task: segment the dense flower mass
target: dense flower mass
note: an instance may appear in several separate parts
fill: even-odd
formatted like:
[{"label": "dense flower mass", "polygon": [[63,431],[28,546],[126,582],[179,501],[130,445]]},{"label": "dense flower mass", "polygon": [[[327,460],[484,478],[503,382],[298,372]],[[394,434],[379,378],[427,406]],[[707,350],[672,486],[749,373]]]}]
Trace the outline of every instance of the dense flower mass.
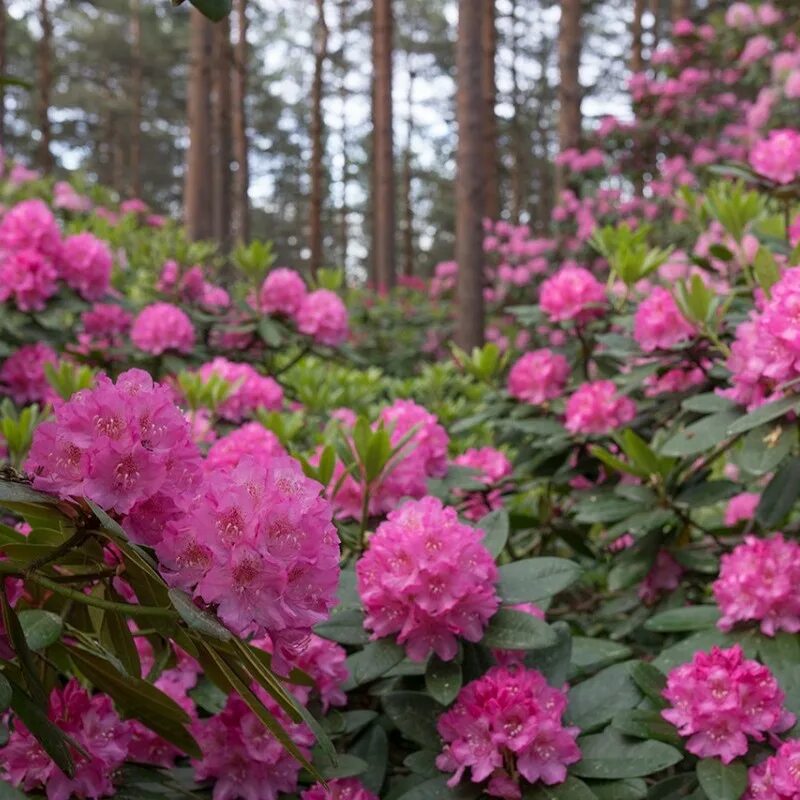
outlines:
[{"label": "dense flower mass", "polygon": [[587,269],[577,266],[565,266],[542,283],[539,295],[539,305],[550,320],[554,322],[572,321],[580,323],[602,314],[606,303],[606,295],[604,286]]},{"label": "dense flower mass", "polygon": [[370,792],[357,778],[339,778],[328,781],[327,790],[324,785],[318,783],[301,793],[301,800],[378,800],[378,796]]},{"label": "dense flower mass", "polygon": [[56,409],[55,419],[37,426],[26,468],[32,476],[35,487],[61,496],[88,497],[106,510],[128,515],[127,531],[135,541],[152,544],[163,535],[162,526],[197,486],[201,469],[200,453],[190,439],[188,424],[165,388],[154,382],[148,373],[135,369],[122,373],[115,383],[101,375],[94,388],[81,391]]},{"label": "dense flower mass", "polygon": [[107,244],[87,231],[69,236],[64,240],[60,255],[61,275],[65,282],[87,300],[98,300],[108,293],[112,268],[112,254]]},{"label": "dense flower mass", "polygon": [[18,405],[25,405],[31,403],[42,403],[53,400],[56,396],[46,377],[44,364],[56,365],[58,359],[57,354],[48,346],[42,342],[21,347],[6,359],[0,367],[0,395],[7,395]]},{"label": "dense flower mass", "polygon": [[57,287],[58,272],[55,264],[39,251],[29,249],[5,254],[0,257],[0,302],[13,298],[20,311],[42,311],[45,307],[46,301],[56,293]]},{"label": "dense flower mass", "polygon": [[469,519],[477,520],[493,510],[503,505],[501,485],[512,473],[513,467],[507,456],[501,451],[491,447],[481,448],[472,448],[454,459],[454,463],[458,466],[467,467],[478,471],[477,480],[486,485],[486,489],[482,491],[470,492],[466,495],[464,514]]},{"label": "dense flower mass", "polygon": [[685,319],[679,310],[672,295],[666,290],[656,286],[639,305],[634,317],[634,337],[644,352],[670,348],[690,338],[695,331],[694,326]]},{"label": "dense flower mass", "polygon": [[99,693],[91,697],[73,677],[63,688],[54,688],[50,693],[48,717],[55,725],[71,737],[87,754],[76,756],[75,775],[71,779],[59,769],[20,719],[15,718],[13,729],[6,745],[0,749],[0,776],[25,792],[45,790],[48,800],[68,800],[72,797],[94,799],[114,795],[113,774],[123,763],[128,753],[130,733],[113,708],[110,698]]},{"label": "dense flower mass", "polygon": [[279,314],[289,317],[294,317],[299,310],[307,293],[305,283],[302,278],[295,270],[280,267],[270,271],[262,284],[259,294],[259,308],[267,314]]},{"label": "dense flower mass", "polygon": [[800,133],[792,129],[772,130],[766,139],[759,140],[753,147],[750,153],[750,164],[757,173],[779,184],[788,184],[800,177]]},{"label": "dense flower mass", "polygon": [[508,391],[511,396],[528,403],[538,405],[562,395],[570,374],[569,364],[564,356],[544,348],[526,353],[511,366],[508,378]]},{"label": "dense flower mass", "polygon": [[452,660],[457,652],[457,637],[478,642],[489,619],[497,609],[499,601],[495,589],[498,573],[493,559],[481,541],[482,532],[459,522],[455,510],[445,506],[435,497],[426,497],[418,501],[410,501],[390,513],[370,539],[368,548],[356,566],[359,592],[366,612],[365,624],[375,639],[394,634],[412,660],[421,661],[433,650],[443,660]]},{"label": "dense flower mass", "polygon": [[159,355],[170,350],[186,353],[190,352],[194,346],[195,332],[191,321],[184,311],[171,303],[159,302],[146,307],[135,318],[131,331],[131,340],[138,349],[153,355]]},{"label": "dense flower mass", "polygon": [[606,433],[631,421],[636,416],[636,406],[630,398],[619,395],[613,382],[607,379],[582,384],[569,398],[566,405],[566,413],[565,428],[572,433],[597,434]]},{"label": "dense flower mass", "polygon": [[342,344],[347,338],[349,331],[347,310],[343,302],[334,292],[324,289],[318,289],[308,294],[303,298],[297,311],[295,318],[298,329],[301,333],[311,336],[315,341],[325,345],[334,346]]},{"label": "dense flower mass", "polygon": [[769,757],[757,765],[750,768],[748,776],[748,788],[742,800],[796,800],[800,795],[800,741],[794,739],[782,743],[775,754]]},{"label": "dense flower mass", "polygon": [[696,652],[691,662],[675,667],[669,674],[663,695],[671,707],[660,712],[665,719],[675,725],[682,736],[687,737],[686,750],[702,758],[717,757],[727,764],[737,757],[745,755],[748,749],[748,736],[762,742],[767,734],[785,731],[794,724],[795,716],[783,708],[784,695],[771,672],[756,661],[745,659],[740,644],[727,649],[714,646],[710,652]]},{"label": "dense flower mass", "polygon": [[462,689],[453,707],[439,718],[438,729],[445,746],[436,763],[440,770],[454,773],[447,784],[454,787],[462,780],[465,770],[469,767],[471,781],[478,784],[488,780],[485,791],[488,795],[516,800],[522,796],[521,778],[532,784],[539,782],[549,785],[561,784],[566,778],[566,767],[580,760],[580,752],[576,742],[577,728],[564,726],[561,719],[568,701],[565,693],[549,686],[540,672],[522,667],[510,668],[496,667]]},{"label": "dense flower mass", "polygon": [[79,349],[83,352],[89,352],[93,350],[106,351],[111,348],[120,348],[124,344],[125,336],[129,331],[133,321],[132,315],[119,305],[107,303],[97,303],[81,314],[82,331],[78,335]]},{"label": "dense flower mass", "polygon": [[267,466],[245,457],[233,470],[211,472],[207,477],[202,496],[196,499],[179,527],[155,546],[170,581],[216,609],[221,620],[237,634],[269,635],[275,647],[276,664],[290,658],[306,644],[313,625],[325,619],[334,604],[339,572],[339,545],[330,504],[319,496],[321,486],[304,475],[299,463],[288,457],[276,457]]},{"label": "dense flower mass", "polygon": [[275,434],[257,422],[249,422],[235,429],[228,434],[216,440],[208,451],[205,464],[208,471],[231,468],[237,466],[244,458],[249,457],[260,463],[264,466],[268,466],[274,458],[287,455],[286,451]]},{"label": "dense flower mass", "polygon": [[218,412],[223,418],[235,422],[239,422],[248,417],[259,408],[270,410],[279,410],[283,403],[283,389],[272,377],[260,375],[250,364],[232,362],[222,357],[218,357],[200,368],[199,373],[204,380],[210,379],[212,375],[216,375],[231,384],[231,391],[219,407]]},{"label": "dense flower mass", "polygon": [[784,539],[783,534],[777,533],[766,539],[749,536],[731,552],[722,556],[719,578],[713,584],[714,595],[723,613],[718,626],[723,630],[730,630],[737,622],[758,621],[763,633],[772,636],[781,630],[793,633],[800,631],[800,544],[793,540]]}]

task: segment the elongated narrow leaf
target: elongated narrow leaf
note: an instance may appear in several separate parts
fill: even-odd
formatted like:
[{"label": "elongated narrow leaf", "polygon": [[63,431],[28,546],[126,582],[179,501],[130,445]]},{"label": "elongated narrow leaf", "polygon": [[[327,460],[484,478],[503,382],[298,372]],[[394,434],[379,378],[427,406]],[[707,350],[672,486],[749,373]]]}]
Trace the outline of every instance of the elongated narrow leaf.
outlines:
[{"label": "elongated narrow leaf", "polygon": [[653,740],[647,741],[640,741],[626,737],[612,728],[608,728],[602,733],[584,737],[578,740],[582,755],[581,761],[571,767],[572,773],[580,777],[605,780],[642,777],[656,773],[681,761],[683,757],[681,751],[667,744]]},{"label": "elongated narrow leaf", "polygon": [[484,538],[483,543],[495,559],[500,555],[505,547],[509,535],[510,525],[508,512],[504,509],[496,509],[485,516],[477,523],[477,527],[484,531]]},{"label": "elongated narrow leaf", "polygon": [[482,644],[486,646],[500,649],[521,650],[531,650],[550,647],[557,643],[558,637],[551,627],[543,621],[524,612],[505,608],[501,608],[491,619],[482,639]]},{"label": "elongated narrow leaf", "polygon": [[714,627],[719,619],[719,611],[717,606],[693,606],[671,609],[657,614],[649,619],[644,626],[647,630],[659,632],[679,632],[703,630]]},{"label": "elongated narrow leaf", "polygon": [[505,603],[535,602],[552,596],[572,585],[580,577],[581,569],[575,562],[566,559],[550,557],[540,557],[515,562],[501,567],[499,571],[500,577],[498,592]]},{"label": "elongated narrow leaf", "polygon": [[36,704],[43,708],[47,707],[48,699],[38,674],[35,661],[16,613],[7,600],[2,582],[0,582],[0,609],[3,622],[6,632],[20,666],[27,689]]},{"label": "elongated narrow leaf", "polygon": [[189,595],[179,589],[170,589],[168,595],[177,612],[190,628],[208,636],[226,642],[232,638],[231,632],[214,617],[196,606]]}]

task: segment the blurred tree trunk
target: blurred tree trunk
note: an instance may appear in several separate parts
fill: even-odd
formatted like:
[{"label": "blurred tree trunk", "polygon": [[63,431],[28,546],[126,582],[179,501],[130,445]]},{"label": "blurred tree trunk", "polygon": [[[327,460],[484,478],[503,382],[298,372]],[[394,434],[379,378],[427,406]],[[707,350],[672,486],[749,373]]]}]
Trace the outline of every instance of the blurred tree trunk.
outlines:
[{"label": "blurred tree trunk", "polygon": [[130,189],[133,196],[139,198],[142,194],[141,169],[141,133],[142,117],[143,69],[141,39],[141,13],[140,0],[131,0],[130,38],[131,42],[131,103],[132,109],[130,159]]},{"label": "blurred tree trunk", "polygon": [[685,18],[689,15],[691,8],[690,0],[671,0],[671,4],[670,8],[671,12],[671,20],[673,24],[677,21]]},{"label": "blurred tree trunk", "polygon": [[[6,75],[7,69],[7,63],[6,44],[7,34],[6,30],[7,22],[7,13],[5,0],[0,0],[0,76]],[[5,84],[0,83],[0,148],[5,147]]]},{"label": "blurred tree trunk", "polygon": [[211,114],[212,128],[212,228],[214,236],[225,252],[230,248],[231,240],[232,182],[231,162],[232,158],[232,56],[229,18],[226,17],[212,26],[212,110]]},{"label": "blurred tree trunk", "polygon": [[395,186],[393,144],[393,104],[392,100],[393,20],[392,0],[374,0],[372,7],[372,48],[374,81],[373,94],[373,185],[372,194],[373,216],[373,233],[372,253],[374,278],[379,292],[391,289],[395,284]]},{"label": "blurred tree trunk", "polygon": [[650,12],[653,18],[652,27],[652,36],[651,51],[656,51],[659,42],[661,29],[661,0],[650,0],[649,7]]},{"label": "blurred tree trunk", "polygon": [[184,211],[188,237],[193,241],[211,237],[213,232],[212,217],[212,198],[213,190],[210,152],[211,146],[211,95],[212,23],[198,11],[190,10],[190,70],[187,103],[189,137],[184,192]]},{"label": "blurred tree trunk", "polygon": [[522,102],[520,95],[518,72],[519,39],[517,35],[517,5],[516,0],[512,0],[510,13],[511,31],[511,63],[510,67],[511,83],[510,100],[512,108],[511,131],[511,140],[513,160],[513,173],[511,177],[512,200],[511,207],[513,221],[519,223],[524,203],[525,191],[525,166],[527,155],[524,144],[524,132],[521,117]]},{"label": "blurred tree trunk", "polygon": [[413,101],[416,76],[415,70],[409,64],[408,75],[407,104],[408,112],[406,124],[406,137],[403,161],[402,181],[403,189],[404,217],[402,226],[403,230],[403,274],[411,277],[414,273],[415,254],[414,249],[414,217],[412,191],[412,161],[413,157],[412,144],[414,132]]},{"label": "blurred tree trunk", "polygon": [[482,70],[482,86],[484,101],[484,155],[485,201],[484,216],[495,221],[500,215],[497,137],[495,59],[496,59],[497,37],[495,19],[495,0],[480,0],[483,4],[481,46]]},{"label": "blurred tree trunk", "polygon": [[38,45],[38,105],[37,110],[40,138],[37,151],[37,164],[45,173],[49,173],[53,166],[53,157],[51,151],[51,128],[49,116],[53,82],[52,57],[52,39],[53,35],[52,24],[48,6],[48,0],[40,0],[39,9],[39,21],[42,33]]},{"label": "blurred tree trunk", "polygon": [[233,178],[233,214],[235,239],[243,244],[249,241],[249,171],[246,102],[247,94],[247,74],[248,50],[246,37],[247,33],[247,0],[236,0],[236,17],[237,37],[233,56],[234,66],[232,86],[233,158],[236,168]]},{"label": "blurred tree trunk", "polygon": [[637,73],[642,71],[644,67],[643,56],[643,16],[645,9],[645,0],[634,0],[633,5],[633,16],[631,28],[631,36],[632,42],[631,51],[630,68],[633,73]]},{"label": "blurred tree trunk", "polygon": [[458,133],[456,180],[456,260],[458,264],[456,323],[456,343],[465,350],[482,345],[484,336],[483,270],[483,232],[482,219],[485,205],[483,168],[484,162],[484,124],[485,108],[481,79],[482,68],[481,43],[483,4],[472,0],[459,0],[458,31],[456,49],[457,96],[456,110]]},{"label": "blurred tree trunk", "polygon": [[[581,0],[561,0],[561,13],[558,38],[559,84],[559,112],[558,121],[559,147],[561,151],[580,146],[582,121],[581,114],[581,89],[579,81],[579,71],[582,40],[581,25]],[[568,182],[566,171],[562,166],[556,169],[556,181],[559,191],[567,187]]]},{"label": "blurred tree trunk", "polygon": [[[346,85],[347,65],[343,60],[343,72],[339,85],[339,94],[342,111],[340,135],[341,135],[341,155],[342,159],[341,178],[341,201],[339,211],[339,257],[342,267],[346,269],[349,252],[349,211],[347,195],[350,175],[349,144],[349,129],[347,115],[347,104],[349,93]],[[339,0],[339,16],[340,34],[342,45],[342,52],[346,52],[347,34],[349,27],[349,21],[348,6],[351,0]]]},{"label": "blurred tree trunk", "polygon": [[311,117],[310,132],[312,144],[311,165],[310,226],[310,271],[314,276],[322,266],[323,235],[322,230],[322,215],[324,188],[323,183],[323,127],[324,123],[322,107],[324,68],[327,57],[328,37],[328,29],[325,14],[324,0],[316,0],[317,18],[313,44],[314,54],[314,69],[311,98]]}]

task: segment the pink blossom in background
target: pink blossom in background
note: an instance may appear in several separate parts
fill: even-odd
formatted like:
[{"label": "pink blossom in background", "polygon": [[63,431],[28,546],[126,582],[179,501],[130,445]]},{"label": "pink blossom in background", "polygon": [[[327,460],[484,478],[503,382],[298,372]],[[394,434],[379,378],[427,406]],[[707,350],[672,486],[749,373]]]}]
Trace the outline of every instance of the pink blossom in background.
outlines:
[{"label": "pink blossom in background", "polygon": [[606,303],[605,287],[585,268],[574,266],[565,266],[541,284],[539,296],[539,304],[549,319],[554,322],[570,321],[583,322],[601,315]]},{"label": "pink blossom in background", "polygon": [[701,367],[678,367],[666,371],[661,375],[649,375],[644,379],[645,396],[654,397],[666,393],[675,393],[684,392],[695,386],[703,384],[706,379],[705,373]]},{"label": "pink blossom in background", "polygon": [[92,202],[90,198],[79,194],[72,185],[64,181],[60,181],[55,184],[53,192],[53,204],[54,208],[59,208],[73,212],[85,212],[91,210],[92,206]]},{"label": "pink blossom in background", "polygon": [[557,785],[567,780],[567,766],[580,760],[581,754],[576,742],[578,727],[564,727],[562,719],[567,703],[566,693],[548,685],[541,673],[533,669],[496,667],[462,688],[453,707],[439,717],[437,728],[445,744],[435,763],[441,771],[454,773],[447,784],[453,788],[463,781],[468,768],[471,783],[489,782],[485,788],[487,795],[515,800],[522,797],[521,778],[531,784]]},{"label": "pink blossom in background", "polygon": [[231,392],[219,407],[218,411],[221,417],[237,423],[250,416],[258,409],[279,410],[283,404],[283,389],[272,377],[260,375],[250,364],[230,361],[222,357],[218,357],[200,367],[199,374],[204,381],[208,381],[214,374],[231,384]]},{"label": "pink blossom in background", "polygon": [[662,716],[675,726],[683,737],[688,737],[685,749],[701,758],[719,757],[725,765],[748,752],[748,736],[760,742],[767,734],[784,732],[794,724],[795,716],[783,708],[784,694],[769,669],[755,661],[745,658],[740,644],[727,648],[712,647],[710,652],[696,652],[690,662],[671,669],[663,695],[671,707],[662,711]]},{"label": "pink blossom in background", "polygon": [[672,295],[665,288],[655,287],[639,305],[634,316],[634,338],[644,352],[652,352],[658,349],[668,349],[689,339],[696,333],[696,329],[681,313]]},{"label": "pink blossom in background", "polygon": [[156,284],[156,289],[161,292],[167,292],[173,289],[177,286],[180,276],[180,265],[174,260],[170,259],[164,263],[158,280]]},{"label": "pink blossom in background", "polygon": [[64,240],[61,251],[60,264],[61,276],[67,284],[87,300],[99,300],[109,291],[112,266],[112,254],[107,244],[90,233],[84,232],[69,236]]},{"label": "pink blossom in background", "polygon": [[695,31],[695,27],[691,20],[687,19],[678,19],[673,24],[673,35],[681,37],[685,37],[693,35]]},{"label": "pink blossom in background", "polygon": [[378,800],[378,796],[365,788],[357,778],[336,778],[327,782],[327,790],[323,785],[318,783],[301,793],[300,800]]},{"label": "pink blossom in background", "polygon": [[444,660],[452,660],[458,652],[457,636],[470,641],[480,641],[489,618],[496,612],[499,602],[495,589],[498,573],[494,560],[481,541],[484,532],[459,522],[455,509],[445,506],[435,497],[426,497],[417,501],[410,501],[390,512],[369,540],[368,548],[356,564],[358,588],[366,614],[365,625],[375,639],[394,635],[413,661],[422,661],[433,651]]},{"label": "pink blossom in background", "polygon": [[11,186],[18,186],[41,179],[41,173],[37,170],[28,168],[19,163],[14,163],[11,168],[8,179]]},{"label": "pink blossom in background", "polygon": [[55,218],[48,206],[41,200],[33,199],[20,202],[7,211],[0,222],[0,254],[32,249],[54,264],[60,255],[61,241],[61,234]]},{"label": "pink blossom in background", "polygon": [[756,765],[750,767],[748,775],[748,788],[743,796],[743,800],[796,800],[800,795],[800,741],[792,739],[780,744],[775,754],[768,757]]},{"label": "pink blossom in background", "polygon": [[761,497],[759,493],[745,492],[732,497],[728,502],[724,512],[723,520],[725,525],[731,527],[742,521],[748,521],[753,518]]},{"label": "pink blossom in background", "polygon": [[0,302],[13,298],[20,311],[40,311],[45,308],[47,300],[57,292],[58,271],[52,262],[44,255],[33,249],[17,251],[0,256]]},{"label": "pink blossom in background", "polygon": [[770,2],[763,2],[756,7],[756,11],[759,23],[764,26],[769,26],[777,24],[781,22],[783,18],[783,14]]},{"label": "pink blossom in background", "polygon": [[572,433],[597,434],[607,433],[631,421],[636,416],[636,406],[630,398],[617,394],[617,389],[612,381],[600,380],[583,384],[569,397],[566,406],[565,428]]},{"label": "pink blossom in background", "polygon": [[714,595],[723,614],[718,624],[723,631],[728,631],[738,622],[759,621],[761,632],[771,637],[781,630],[793,633],[800,631],[800,544],[793,540],[784,539],[783,534],[777,533],[765,539],[749,536],[731,552],[722,556],[719,577],[713,584]]},{"label": "pink blossom in background", "polygon": [[6,359],[0,367],[0,395],[8,395],[16,405],[21,406],[31,403],[41,404],[52,401],[57,395],[49,383],[43,366],[48,363],[54,365],[58,364],[58,354],[47,345],[40,342],[21,347]]},{"label": "pink blossom in background", "polygon": [[191,352],[195,342],[195,331],[191,321],[184,311],[171,303],[159,302],[145,307],[135,318],[131,331],[131,340],[138,349],[153,355],[159,355],[170,350],[185,353]]},{"label": "pink blossom in background", "polygon": [[97,303],[81,314],[82,331],[78,335],[78,340],[81,352],[88,352],[92,350],[104,350],[121,347],[133,321],[133,316],[119,305],[107,303]]},{"label": "pink blossom in background", "polygon": [[666,592],[671,592],[678,588],[684,571],[681,566],[667,550],[661,549],[658,553],[654,564],[638,588],[638,596],[646,605],[652,605]]},{"label": "pink blossom in background", "polygon": [[503,503],[501,490],[499,486],[512,474],[513,467],[509,459],[503,452],[491,447],[471,448],[455,458],[453,463],[459,466],[466,467],[478,470],[477,480],[485,484],[486,488],[483,492],[466,492],[464,515],[469,519],[478,520],[494,509],[502,507]]},{"label": "pink blossom in background", "polygon": [[787,184],[792,182],[800,176],[800,133],[792,129],[781,129],[771,131],[766,139],[762,139],[755,144],[750,151],[749,162],[752,168],[761,175],[779,184]]},{"label": "pink blossom in background", "polygon": [[514,363],[509,373],[507,390],[511,396],[534,405],[539,405],[562,395],[570,374],[570,367],[565,357],[546,348],[526,353]]},{"label": "pink blossom in background", "polygon": [[149,212],[149,206],[142,200],[138,198],[132,198],[124,201],[120,204],[120,212],[124,214],[143,214]]},{"label": "pink blossom in background", "polygon": [[347,338],[349,334],[347,309],[341,299],[334,292],[324,289],[319,289],[306,295],[303,299],[295,316],[295,321],[300,332],[311,337],[318,343],[330,346],[336,346],[342,344]]},{"label": "pink blossom in background", "polygon": [[739,63],[743,65],[751,65],[762,59],[772,51],[774,47],[774,40],[766,35],[758,35],[751,38],[747,41],[743,50],[738,59]]},{"label": "pink blossom in background", "polygon": [[289,455],[275,434],[257,422],[249,422],[216,440],[209,450],[205,462],[205,471],[226,470],[236,467],[245,457],[250,457],[267,467],[273,458]]},{"label": "pink blossom in background", "polygon": [[24,792],[45,790],[48,800],[68,800],[73,797],[95,799],[114,795],[113,777],[128,755],[130,733],[115,711],[110,698],[102,693],[91,696],[73,677],[64,687],[50,690],[48,717],[59,728],[74,739],[87,753],[88,757],[75,753],[75,775],[71,779],[57,767],[21,720],[16,718],[7,744],[0,749],[0,776]]},{"label": "pink blossom in background", "polygon": [[270,271],[263,283],[259,292],[258,301],[259,308],[264,312],[270,314],[281,314],[288,317],[292,317],[297,314],[307,293],[305,282],[297,271],[284,267],[279,267]]}]

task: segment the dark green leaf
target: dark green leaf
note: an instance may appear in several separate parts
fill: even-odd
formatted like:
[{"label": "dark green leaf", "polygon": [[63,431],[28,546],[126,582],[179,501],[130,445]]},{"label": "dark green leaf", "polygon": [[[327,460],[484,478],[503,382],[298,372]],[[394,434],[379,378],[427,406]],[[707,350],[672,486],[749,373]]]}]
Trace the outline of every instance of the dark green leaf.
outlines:
[{"label": "dark green leaf", "polygon": [[800,458],[794,457],[783,464],[770,481],[763,492],[755,514],[757,521],[766,528],[770,529],[776,527],[790,512],[800,494]]},{"label": "dark green leaf", "polygon": [[636,741],[625,736],[612,728],[608,728],[602,733],[583,737],[577,741],[583,755],[581,761],[570,768],[573,773],[581,777],[606,780],[641,777],[647,776],[667,768],[681,761],[683,757],[682,753],[672,746],[656,741]]},{"label": "dark green leaf", "polygon": [[647,621],[644,626],[647,630],[664,633],[671,632],[697,631],[714,627],[719,619],[719,611],[717,606],[691,606],[672,609],[656,614]]},{"label": "dark green leaf", "polygon": [[[738,463],[740,467],[755,476],[760,476],[772,471],[777,467],[790,451],[795,439],[795,432],[791,427],[781,430],[766,426],[750,431],[745,437],[738,455]],[[776,431],[780,434],[775,438]]]},{"label": "dark green leaf", "polygon": [[452,789],[447,786],[447,776],[439,776],[420,783],[399,796],[396,800],[473,800],[480,795],[480,788],[473,784],[463,782],[458,786]]},{"label": "dark green leaf", "polygon": [[190,628],[220,641],[229,641],[232,637],[231,632],[211,614],[198,608],[188,594],[178,589],[170,589],[168,595],[177,612]]},{"label": "dark green leaf", "polygon": [[0,780],[0,800],[27,800],[28,796],[20,791],[10,784],[3,780]]},{"label": "dark green leaf", "polygon": [[356,645],[365,645],[369,640],[369,634],[364,627],[364,613],[360,610],[349,609],[340,611],[334,611],[329,620],[317,625],[314,630],[319,636],[341,644]]},{"label": "dark green leaf", "polygon": [[16,613],[9,603],[6,596],[2,581],[0,581],[0,610],[2,614],[1,618],[12,647],[20,666],[26,686],[34,702],[41,708],[45,708],[48,702],[48,698],[39,676],[33,654],[29,647],[22,627]]},{"label": "dark green leaf", "polygon": [[740,417],[729,425],[727,432],[727,436],[744,433],[780,417],[795,409],[799,402],[796,396],[791,394],[779,400],[762,405],[744,416]]},{"label": "dark green leaf", "polygon": [[356,740],[350,748],[351,753],[367,762],[368,768],[360,777],[361,782],[374,793],[380,795],[381,789],[384,782],[388,764],[388,757],[389,747],[387,733],[380,724],[372,724]]},{"label": "dark green leaf", "polygon": [[566,780],[562,783],[551,786],[547,786],[540,783],[523,791],[522,796],[523,800],[597,800],[596,794],[581,780],[573,776],[568,776]]},{"label": "dark green leaf", "polygon": [[533,602],[551,597],[574,583],[580,577],[581,569],[575,562],[566,559],[549,557],[540,557],[515,562],[500,567],[499,574],[498,593],[503,601],[510,604]]},{"label": "dark green leaf", "polygon": [[141,677],[141,664],[138,651],[126,618],[120,613],[109,611],[104,611],[102,619],[101,641],[117,656],[127,673],[136,677]]},{"label": "dark green leaf", "polygon": [[666,678],[664,674],[650,663],[640,661],[634,664],[631,668],[630,673],[632,678],[639,688],[652,703],[659,707],[667,705],[662,696],[662,693],[666,685]]},{"label": "dark green leaf", "polygon": [[693,508],[697,508],[715,504],[721,501],[728,499],[740,491],[739,486],[731,481],[723,479],[719,480],[704,481],[684,489],[676,498],[676,503]]},{"label": "dark green leaf", "polygon": [[509,519],[508,512],[504,509],[496,509],[483,517],[477,524],[477,527],[484,531],[485,536],[483,542],[484,545],[489,551],[494,558],[498,557],[505,547],[509,533]]},{"label": "dark green leaf", "polygon": [[434,654],[429,660],[425,674],[425,682],[427,690],[435,700],[445,706],[449,705],[454,700],[461,688],[463,680],[461,666],[454,660],[444,661]]},{"label": "dark green leaf", "polygon": [[738,760],[726,765],[717,759],[708,758],[698,761],[696,768],[697,777],[702,788],[709,800],[739,800],[747,787],[748,777],[746,764]]},{"label": "dark green leaf", "polygon": [[383,676],[403,659],[405,654],[404,650],[391,639],[382,639],[370,643],[362,650],[350,656],[347,660],[347,666],[351,677],[345,686],[351,688],[364,684]]},{"label": "dark green leaf", "polygon": [[43,650],[56,642],[60,637],[63,627],[63,621],[59,615],[45,610],[34,609],[22,611],[17,615],[29,648],[34,651]]},{"label": "dark green leaf", "polygon": [[636,778],[631,778],[618,781],[613,781],[591,782],[590,787],[599,800],[644,800],[647,795],[647,785],[642,779]]},{"label": "dark green leaf", "polygon": [[4,480],[0,480],[0,505],[15,504],[25,504],[54,506],[58,502],[56,498],[33,489],[28,485],[23,483]]},{"label": "dark green leaf", "polygon": [[758,637],[758,649],[761,660],[772,672],[785,695],[785,704],[788,709],[796,714],[800,713],[800,640],[797,635],[782,632],[773,637],[762,636]]},{"label": "dark green leaf", "polygon": [[385,713],[403,735],[421,746],[439,750],[441,746],[441,740],[436,728],[436,722],[445,709],[429,696],[421,692],[399,691],[384,696],[382,702]]},{"label": "dark green leaf", "polygon": [[[632,709],[641,701],[642,695],[630,674],[631,665],[636,662],[626,662],[608,667],[585,681],[571,688],[569,695],[568,715],[571,722],[585,731],[591,731],[609,722],[618,711]],[[630,776],[607,776],[611,777],[632,777]]]},{"label": "dark green leaf", "polygon": [[658,711],[638,708],[618,712],[614,717],[611,724],[613,728],[629,736],[644,739],[655,739],[678,747],[682,746],[682,740],[675,727],[665,720]]},{"label": "dark green leaf", "polygon": [[4,712],[10,705],[12,697],[12,688],[8,681],[1,671],[0,674],[0,713]]},{"label": "dark green leaf", "polygon": [[571,644],[571,664],[580,671],[588,671],[601,668],[631,656],[631,650],[626,645],[611,641],[586,637],[573,637]]},{"label": "dark green leaf", "polygon": [[482,639],[482,644],[492,648],[516,650],[529,650],[550,647],[556,644],[557,638],[552,628],[543,621],[524,612],[505,608],[501,608],[491,619]]},{"label": "dark green leaf", "polygon": [[736,412],[728,411],[723,411],[705,417],[691,424],[668,439],[661,447],[661,453],[666,456],[685,457],[696,455],[712,448],[730,436],[729,429],[739,416]]},{"label": "dark green leaf", "polygon": [[550,626],[557,638],[556,643],[551,647],[534,650],[526,653],[524,657],[525,665],[542,673],[551,685],[560,687],[566,682],[569,675],[572,647],[572,640],[569,625],[562,621],[557,621]]}]

